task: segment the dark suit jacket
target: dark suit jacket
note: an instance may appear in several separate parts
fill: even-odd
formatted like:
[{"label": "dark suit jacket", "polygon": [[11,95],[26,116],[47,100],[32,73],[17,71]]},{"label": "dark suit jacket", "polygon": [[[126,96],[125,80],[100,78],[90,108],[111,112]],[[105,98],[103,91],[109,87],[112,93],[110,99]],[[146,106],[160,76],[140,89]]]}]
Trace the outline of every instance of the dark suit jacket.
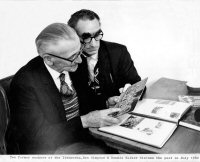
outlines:
[{"label": "dark suit jacket", "polygon": [[[36,57],[18,71],[14,77],[11,84],[11,92],[9,100],[11,111],[11,119],[7,136],[7,141],[11,143],[17,141],[21,153],[26,153],[30,154],[39,153],[53,153],[59,146],[66,145],[76,142],[86,140],[90,140],[91,138],[88,134],[82,127],[80,117],[75,118],[67,122],[65,116],[65,114],[61,99],[60,94],[52,78],[44,65],[42,58]],[[123,87],[125,83],[134,83],[140,80],[140,78],[128,52],[125,46],[118,44],[101,41],[99,52],[99,66],[100,83],[102,90],[102,95],[97,97],[94,95],[88,87],[88,71],[86,58],[82,58],[84,63],[80,64],[76,72],[70,74],[74,86],[77,92],[79,103],[80,114],[82,115],[94,110],[107,108],[105,106],[105,102],[107,98],[115,95],[119,95],[119,88]]]},{"label": "dark suit jacket", "polygon": [[[30,62],[19,70],[14,77],[11,84],[10,91],[10,97],[9,99],[11,111],[11,119],[8,134],[8,144],[11,139],[18,143],[19,147],[20,153],[26,153],[30,154],[41,153],[53,153],[59,146],[63,145],[67,145],[76,142],[81,141],[86,139],[86,135],[84,133],[81,122],[80,117],[77,117],[67,122],[65,116],[64,108],[62,102],[60,94],[50,74],[46,68],[43,61],[41,57],[38,56],[30,61]],[[83,95],[80,91],[84,90],[80,81],[81,78],[72,75],[72,83],[75,78],[74,86],[77,90],[77,94]],[[84,101],[79,100],[81,109],[87,108]],[[84,100],[86,98],[84,97],[77,97]]]},{"label": "dark suit jacket", "polygon": [[[85,92],[88,92],[88,97],[90,101],[90,106],[86,109],[84,109],[82,113],[87,113],[88,110],[98,109],[102,109],[106,108],[106,101],[109,97],[119,95],[119,88],[123,87],[126,83],[128,83],[132,84],[137,82],[141,80],[140,76],[138,74],[133,62],[127,49],[124,45],[119,44],[110,42],[102,41],[100,41],[100,46],[98,55],[99,73],[99,78],[102,95],[97,97],[95,97],[94,93],[89,90],[85,90]],[[78,69],[74,74],[79,76],[82,78],[82,82],[85,86],[84,85],[85,88],[88,83],[89,79],[89,74],[87,65],[87,61],[85,57],[82,57],[83,62],[79,65]]]}]

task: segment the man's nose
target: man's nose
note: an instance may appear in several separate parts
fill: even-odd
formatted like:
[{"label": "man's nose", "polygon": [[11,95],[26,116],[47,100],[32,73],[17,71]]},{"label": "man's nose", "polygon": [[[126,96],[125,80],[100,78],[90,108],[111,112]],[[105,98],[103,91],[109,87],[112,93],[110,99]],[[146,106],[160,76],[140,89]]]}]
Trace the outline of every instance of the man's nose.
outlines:
[{"label": "man's nose", "polygon": [[90,46],[96,46],[97,42],[94,37],[93,39],[92,37],[91,43],[90,41]]}]

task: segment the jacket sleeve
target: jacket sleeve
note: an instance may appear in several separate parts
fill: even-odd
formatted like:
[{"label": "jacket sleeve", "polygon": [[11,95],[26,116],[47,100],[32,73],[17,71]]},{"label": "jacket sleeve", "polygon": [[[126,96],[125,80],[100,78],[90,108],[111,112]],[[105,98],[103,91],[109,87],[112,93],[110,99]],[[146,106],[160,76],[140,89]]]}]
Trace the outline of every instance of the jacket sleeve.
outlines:
[{"label": "jacket sleeve", "polygon": [[141,78],[138,73],[136,67],[134,65],[133,60],[132,60],[130,55],[126,47],[124,46],[122,46],[121,51],[119,58],[119,61],[117,69],[118,69],[118,73],[120,85],[121,86],[122,86],[123,88],[124,84],[128,83],[132,84],[137,82],[141,80]]},{"label": "jacket sleeve", "polygon": [[16,127],[17,126],[21,133],[21,135],[30,135],[30,140],[32,135],[34,135],[36,131],[35,129],[39,128],[41,126],[42,120],[42,114],[40,108],[39,110],[39,105],[37,99],[34,94],[34,92],[32,88],[25,85],[17,84],[16,85],[15,83],[11,85],[10,97],[11,109],[11,118],[15,123]]},{"label": "jacket sleeve", "polygon": [[[17,82],[12,83],[11,88],[11,96],[10,100],[12,104],[11,105],[11,120],[12,118],[11,125],[15,132],[15,139],[20,145],[20,152],[22,149],[22,153],[28,152],[29,153],[35,153],[40,152],[47,153],[54,149],[58,146],[72,141],[74,137],[72,136],[73,132],[70,132],[66,125],[66,121],[59,118],[57,112],[52,109],[51,104],[45,103],[49,101],[42,96],[38,96],[38,92],[40,92],[39,87],[35,87],[35,88],[28,83],[21,83],[18,79]],[[71,122],[79,123],[80,119],[76,119],[79,121],[75,121],[75,119]],[[70,126],[70,130],[74,131],[73,130]]]}]

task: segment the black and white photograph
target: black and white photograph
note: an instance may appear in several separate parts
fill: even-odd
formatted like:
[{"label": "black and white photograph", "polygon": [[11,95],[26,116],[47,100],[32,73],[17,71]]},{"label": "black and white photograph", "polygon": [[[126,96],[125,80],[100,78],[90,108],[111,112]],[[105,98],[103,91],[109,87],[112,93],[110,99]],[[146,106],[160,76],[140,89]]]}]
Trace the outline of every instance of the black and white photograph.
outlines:
[{"label": "black and white photograph", "polygon": [[[198,105],[194,108],[194,103],[183,100],[180,96],[188,96],[192,98],[200,98],[200,0],[195,0],[0,0],[0,133],[0,161],[74,161],[89,162],[98,161],[119,162],[123,161],[148,162],[168,161],[173,162],[184,161],[200,161],[200,154],[200,113]],[[140,135],[129,129],[119,126],[136,113],[144,119]],[[123,94],[127,93],[131,86],[140,82],[148,77],[139,97],[134,101],[134,92],[130,97],[132,103],[126,103],[121,106]],[[160,116],[154,116],[162,110],[158,108],[153,110],[154,115],[148,115],[155,100],[177,104],[169,105],[161,105],[166,107]],[[162,118],[169,115],[175,122]],[[188,126],[187,122],[191,123],[195,123],[195,127]],[[162,122],[162,126],[156,124]],[[151,128],[151,134],[147,128]],[[122,114],[116,116],[111,114]]]}]

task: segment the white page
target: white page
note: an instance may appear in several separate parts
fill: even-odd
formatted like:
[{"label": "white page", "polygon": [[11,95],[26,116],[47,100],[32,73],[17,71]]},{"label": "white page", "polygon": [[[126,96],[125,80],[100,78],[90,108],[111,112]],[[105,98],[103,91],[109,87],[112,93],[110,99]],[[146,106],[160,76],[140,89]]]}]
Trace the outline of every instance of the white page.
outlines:
[{"label": "white page", "polygon": [[102,131],[113,134],[123,137],[133,140],[143,143],[151,145],[157,147],[162,147],[172,134],[176,128],[177,127],[175,123],[172,123],[158,120],[141,117],[133,115],[130,115],[128,119],[123,122],[123,124],[114,126],[106,127],[99,128],[100,131]]},{"label": "white page", "polygon": [[138,103],[133,111],[134,113],[141,114],[158,118],[158,119],[162,119],[174,122],[178,122],[181,117],[185,112],[191,105],[192,104],[180,102],[168,100],[156,99],[143,99],[142,101],[138,102]]}]

